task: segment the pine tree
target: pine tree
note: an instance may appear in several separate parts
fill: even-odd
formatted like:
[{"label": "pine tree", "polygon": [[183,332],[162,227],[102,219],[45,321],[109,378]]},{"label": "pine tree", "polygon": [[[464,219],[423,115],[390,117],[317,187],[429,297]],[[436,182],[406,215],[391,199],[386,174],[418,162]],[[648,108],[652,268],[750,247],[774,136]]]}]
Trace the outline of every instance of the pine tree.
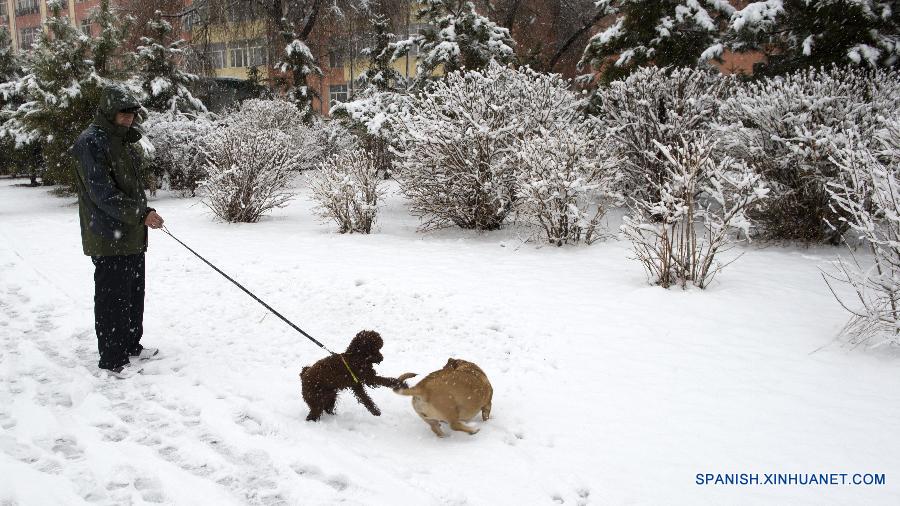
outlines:
[{"label": "pine tree", "polygon": [[402,81],[402,75],[391,66],[393,53],[391,44],[394,34],[389,32],[388,19],[381,15],[376,15],[369,20],[372,27],[372,46],[362,49],[361,54],[369,58],[369,67],[359,79],[363,87],[371,87],[378,91],[385,91],[393,89]]},{"label": "pine tree", "polygon": [[137,48],[138,76],[138,84],[146,96],[144,106],[151,110],[162,112],[206,112],[206,108],[200,100],[194,97],[188,89],[189,84],[197,80],[197,76],[180,70],[178,63],[184,52],[182,47],[186,41],[182,39],[173,40],[173,28],[168,22],[162,19],[160,11],[156,11],[155,16],[147,25],[149,36],[140,38],[142,45]]},{"label": "pine tree", "polygon": [[391,108],[399,95],[396,92],[403,82],[403,76],[391,66],[393,53],[391,41],[395,35],[389,32],[389,19],[377,14],[369,20],[372,27],[372,46],[363,49],[361,53],[369,58],[369,67],[359,78],[362,88],[355,96],[353,102],[336,104],[331,110],[332,117],[340,119],[357,137],[377,170],[382,172],[386,177],[391,173],[392,159],[388,147],[392,133],[388,127],[382,123],[383,128],[372,129],[368,128],[369,120],[375,117],[385,118],[389,114],[386,108]]},{"label": "pine tree", "polygon": [[291,42],[287,44],[278,67],[282,72],[290,74],[292,81],[286,93],[287,99],[303,112],[304,122],[311,122],[313,117],[312,100],[319,97],[317,91],[308,86],[308,80],[311,75],[322,76],[323,72],[316,63],[315,58],[307,45],[299,38],[295,32],[291,31],[283,34],[286,38],[292,38]]},{"label": "pine tree", "polygon": [[50,12],[45,24],[49,34],[40,33],[26,68],[26,75],[17,83],[17,88],[24,96],[25,102],[17,108],[12,119],[5,124],[7,132],[15,136],[17,146],[39,141],[46,164],[43,179],[44,184],[64,184],[72,187],[74,170],[73,159],[68,153],[69,148],[80,133],[93,119],[101,93],[104,79],[96,73],[90,56],[93,40],[73,27],[62,14],[61,0],[49,0],[48,5]]},{"label": "pine tree", "polygon": [[0,83],[6,83],[15,79],[19,75],[20,68],[18,59],[12,47],[10,34],[5,27],[0,27]]},{"label": "pine tree", "polygon": [[122,69],[112,63],[116,52],[121,46],[126,34],[133,22],[133,17],[129,15],[120,17],[113,13],[110,8],[109,0],[101,0],[99,7],[90,17],[91,22],[100,26],[99,36],[91,41],[91,54],[94,68],[97,74],[105,78],[122,78]]},{"label": "pine tree", "polygon": [[615,15],[615,20],[609,27],[593,36],[586,46],[579,67],[589,66],[602,73],[604,81],[608,82],[628,75],[637,68],[648,65],[681,67],[692,66],[705,59],[717,58],[722,54],[721,35],[734,9],[727,0],[714,0],[703,2],[696,0],[601,0],[597,6],[607,9],[607,15]]},{"label": "pine tree", "polygon": [[477,13],[472,2],[465,0],[418,0],[421,6],[416,17],[429,23],[422,33],[393,44],[393,60],[406,55],[412,47],[416,47],[421,55],[417,65],[417,81],[421,86],[438,67],[442,67],[445,74],[461,69],[478,70],[485,68],[491,60],[506,64],[515,60],[514,43],[508,29],[499,26],[488,18]]},{"label": "pine tree", "polygon": [[18,58],[13,50],[9,33],[5,28],[0,28],[0,151],[6,154],[0,158],[0,174],[12,173],[17,172],[14,139],[8,136],[3,135],[3,124],[6,120],[5,116],[8,115],[7,106],[12,107],[15,103],[15,81],[19,79],[21,70]]},{"label": "pine tree", "polygon": [[863,66],[896,66],[900,58],[900,9],[894,1],[860,0],[768,0],[759,2],[753,2],[733,15],[729,32],[730,47],[738,51],[761,50],[767,55],[767,61],[758,64],[755,73],[763,75],[778,75],[813,66],[827,67],[831,64],[855,64]]},{"label": "pine tree", "polygon": [[[0,27],[0,110],[2,110],[13,97],[14,82],[20,77],[21,71],[21,67],[20,62],[12,46],[10,35],[5,27]],[[4,119],[0,115],[0,123]]]}]

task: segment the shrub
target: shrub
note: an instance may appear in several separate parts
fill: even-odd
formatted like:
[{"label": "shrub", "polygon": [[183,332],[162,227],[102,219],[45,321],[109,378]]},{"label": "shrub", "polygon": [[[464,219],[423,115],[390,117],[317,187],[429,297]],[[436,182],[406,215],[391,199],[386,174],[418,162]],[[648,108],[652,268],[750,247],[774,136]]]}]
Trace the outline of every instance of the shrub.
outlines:
[{"label": "shrub", "polygon": [[201,186],[205,189],[204,203],[220,218],[229,222],[256,222],[264,214],[275,208],[284,206],[293,196],[290,185],[300,166],[300,156],[290,150],[291,138],[286,134],[276,131],[246,131],[232,127],[218,130],[211,134],[206,145],[206,160],[205,169],[208,176]]},{"label": "shrub", "polygon": [[703,134],[692,141],[684,137],[678,145],[670,146],[654,142],[666,161],[665,171],[661,180],[651,182],[653,192],[658,198],[650,199],[640,196],[632,198],[629,204],[632,213],[625,218],[621,231],[632,242],[635,258],[642,263],[652,282],[666,288],[679,283],[684,289],[689,281],[699,288],[705,288],[724,266],[715,258],[737,240],[749,238],[750,222],[747,217],[747,211],[765,196],[767,191],[758,174],[753,174],[744,163],[727,157],[716,158],[716,143]]},{"label": "shrub", "polygon": [[379,186],[381,180],[373,160],[367,153],[359,150],[335,155],[320,164],[318,170],[309,175],[309,185],[318,204],[317,211],[320,216],[333,220],[339,224],[339,233],[370,233],[377,211],[378,200],[383,196]]}]

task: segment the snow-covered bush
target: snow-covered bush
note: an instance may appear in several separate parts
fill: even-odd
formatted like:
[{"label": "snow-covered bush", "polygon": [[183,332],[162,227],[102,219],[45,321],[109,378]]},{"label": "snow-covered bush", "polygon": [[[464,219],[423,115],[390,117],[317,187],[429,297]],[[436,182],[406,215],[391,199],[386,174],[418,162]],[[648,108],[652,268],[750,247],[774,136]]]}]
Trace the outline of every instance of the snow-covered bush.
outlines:
[{"label": "snow-covered bush", "polygon": [[578,100],[559,76],[539,73],[526,68],[513,70],[492,61],[484,71],[452,72],[444,80],[433,83],[420,94],[413,97],[389,120],[396,133],[391,149],[400,170],[398,178],[404,192],[412,201],[413,213],[425,219],[424,229],[456,225],[467,229],[490,230],[499,228],[512,209],[516,197],[517,169],[516,154],[522,141],[562,124],[573,126],[580,120],[577,109]]},{"label": "snow-covered bush", "polygon": [[316,210],[321,217],[333,220],[339,224],[339,233],[370,233],[376,215],[378,203],[383,193],[379,187],[380,180],[377,168],[368,154],[359,149],[330,157],[320,164],[318,170],[310,173],[308,180],[312,194],[318,205]]},{"label": "snow-covered bush", "polygon": [[587,121],[579,125],[560,125],[542,135],[536,135],[524,141],[518,151],[517,211],[527,220],[540,227],[547,241],[557,246],[584,241],[589,244],[599,239],[598,227],[609,205],[620,202],[621,197],[612,191],[616,185],[618,161],[605,146],[604,133],[596,122]]},{"label": "snow-covered bush", "polygon": [[422,229],[438,228],[454,224],[465,229],[489,230],[498,229],[512,209],[515,191],[515,165],[511,160],[517,140],[516,134],[517,120],[515,102],[509,95],[511,88],[506,82],[512,77],[494,64],[484,72],[453,72],[443,81],[435,82],[422,93],[411,100],[409,110],[399,118],[397,137],[399,148],[394,150],[400,170],[399,181],[404,192],[412,201],[412,212],[425,219]]},{"label": "snow-covered bush", "polygon": [[[723,147],[732,155],[745,161],[761,173],[773,189],[771,197],[759,211],[753,214],[768,238],[838,243],[846,223],[840,219],[841,210],[830,206],[826,185],[839,179],[842,173],[832,159],[836,151],[847,143],[847,130],[855,129],[868,138],[873,132],[875,115],[900,112],[900,75],[896,72],[863,70],[832,67],[828,69],[809,69],[788,75],[747,83],[733,90],[733,94],[722,104],[719,129],[724,140]],[[827,226],[826,221],[836,225],[837,229]]]},{"label": "snow-covered bush", "polygon": [[209,136],[205,146],[207,159],[205,169],[208,176],[202,184],[205,193],[203,201],[219,218],[229,222],[256,222],[264,214],[274,208],[281,207],[294,197],[290,185],[300,167],[300,156],[290,148],[292,140],[287,134],[277,131],[247,131],[233,127],[226,127],[215,131]]},{"label": "snow-covered bush", "polygon": [[223,127],[239,129],[249,133],[281,132],[292,140],[286,149],[300,156],[299,170],[311,170],[331,155],[352,148],[354,144],[353,136],[336,122],[329,120],[316,118],[306,121],[305,115],[292,103],[282,99],[251,99],[245,101],[236,108],[226,113],[219,122]]},{"label": "snow-covered bush", "polygon": [[205,171],[206,159],[204,144],[207,138],[214,128],[214,124],[203,115],[195,117],[165,113],[151,113],[142,125],[147,138],[154,148],[154,155],[149,167],[156,180],[150,189],[161,188],[168,188],[184,196],[194,196],[199,185],[206,175]]},{"label": "snow-covered bush", "polygon": [[856,293],[848,299],[841,297],[832,289],[839,302],[852,316],[844,330],[854,343],[900,344],[900,119],[894,116],[879,118],[880,127],[874,136],[874,140],[864,138],[857,132],[850,133],[848,142],[836,147],[833,161],[846,176],[828,183],[827,190],[834,203],[842,211],[841,218],[853,243],[859,242],[871,251],[871,265],[868,258],[862,261],[851,252],[850,260],[841,259],[835,263],[833,272],[827,273],[826,282],[835,281],[848,284]]},{"label": "snow-covered bush", "polygon": [[653,141],[663,158],[665,171],[662,180],[649,182],[658,198],[650,199],[640,196],[631,199],[629,203],[631,214],[625,217],[621,230],[632,243],[635,258],[642,263],[652,282],[666,288],[678,283],[684,288],[689,281],[699,288],[705,288],[724,265],[715,258],[737,240],[749,239],[750,222],[747,216],[747,210],[765,197],[767,190],[759,175],[752,173],[744,163],[728,157],[717,158],[716,143],[705,134],[692,139],[684,138],[676,145],[666,145]]},{"label": "snow-covered bush", "polygon": [[613,143],[613,149],[623,161],[622,167],[626,174],[624,185],[627,191],[655,199],[659,197],[655,190],[668,175],[665,158],[652,141],[667,145],[677,145],[682,137],[691,138],[708,130],[715,119],[722,101],[731,86],[731,80],[706,71],[693,68],[668,68],[646,67],[636,70],[626,78],[598,88],[591,100],[591,110],[608,127]]}]

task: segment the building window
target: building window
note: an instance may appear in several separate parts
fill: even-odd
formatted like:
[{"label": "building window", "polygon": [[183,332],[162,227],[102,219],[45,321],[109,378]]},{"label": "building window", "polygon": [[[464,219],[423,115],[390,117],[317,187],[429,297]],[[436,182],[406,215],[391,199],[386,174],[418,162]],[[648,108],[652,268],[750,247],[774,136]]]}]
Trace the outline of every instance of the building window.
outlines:
[{"label": "building window", "polygon": [[249,42],[249,66],[265,66],[268,62],[267,48],[265,41],[259,40]]},{"label": "building window", "polygon": [[337,85],[329,85],[329,101],[330,107],[337,103],[342,103],[348,101],[348,88],[346,84],[341,84]]},{"label": "building window", "polygon": [[[416,36],[423,34],[426,29],[428,25],[421,23],[409,24],[408,31],[409,35],[408,38],[410,39]],[[418,49],[417,44],[413,44],[410,46],[409,55],[412,56],[417,55]]]},{"label": "building window", "polygon": [[33,47],[37,39],[39,33],[41,33],[41,27],[32,27],[19,30],[19,40],[20,48],[25,49],[29,49]]},{"label": "building window", "polygon": [[39,5],[38,0],[16,0],[16,15],[19,16],[38,13],[39,11]]},{"label": "building window", "polygon": [[80,28],[81,32],[85,34],[85,35],[92,36],[92,24],[90,19],[89,18],[87,19],[83,19],[80,24]]},{"label": "building window", "polygon": [[191,12],[191,13],[184,15],[182,20],[184,31],[191,32],[193,28],[196,24],[200,23],[201,19],[200,14],[196,12]]},{"label": "building window", "polygon": [[330,52],[329,53],[329,66],[332,68],[343,68],[344,64],[343,52],[339,48]]},{"label": "building window", "polygon": [[225,49],[223,44],[211,44],[209,47],[209,51],[208,53],[211,66],[215,69],[220,69],[225,67]]},{"label": "building window", "polygon": [[248,53],[248,47],[233,47],[229,49],[230,57],[231,67],[247,67],[249,62]]}]

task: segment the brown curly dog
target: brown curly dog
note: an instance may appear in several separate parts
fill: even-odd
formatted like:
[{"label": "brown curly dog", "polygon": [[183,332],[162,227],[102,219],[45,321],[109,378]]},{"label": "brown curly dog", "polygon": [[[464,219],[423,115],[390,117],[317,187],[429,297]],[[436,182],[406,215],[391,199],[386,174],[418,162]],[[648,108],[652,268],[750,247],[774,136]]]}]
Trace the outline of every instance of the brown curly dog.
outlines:
[{"label": "brown curly dog", "polygon": [[[353,339],[343,354],[326,357],[307,367],[303,367],[300,375],[302,383],[302,395],[310,410],[307,421],[318,421],[323,413],[334,414],[338,392],[345,389],[351,389],[358,401],[373,415],[380,416],[380,411],[366,391],[364,386],[397,388],[406,384],[395,378],[377,376],[373,366],[384,360],[380,350],[384,344],[380,334],[374,331],[361,331]],[[356,383],[341,359],[342,355],[360,382]]]}]

